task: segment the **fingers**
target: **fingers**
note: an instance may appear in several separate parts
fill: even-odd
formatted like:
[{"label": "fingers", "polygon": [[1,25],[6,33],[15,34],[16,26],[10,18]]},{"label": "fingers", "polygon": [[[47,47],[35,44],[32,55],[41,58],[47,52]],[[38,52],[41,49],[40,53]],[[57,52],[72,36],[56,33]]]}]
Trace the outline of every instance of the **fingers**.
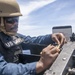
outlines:
[{"label": "fingers", "polygon": [[49,45],[45,48],[49,50],[51,49],[55,47],[56,46],[54,46],[50,44],[51,45]]},{"label": "fingers", "polygon": [[50,53],[53,54],[61,52],[60,51],[60,50],[57,46],[55,47],[52,49],[51,49]]},{"label": "fingers", "polygon": [[47,52],[53,48],[55,46],[51,45],[48,45],[47,47],[42,50],[43,51],[39,53],[41,54],[45,54],[46,52],[47,50]]},{"label": "fingers", "polygon": [[64,40],[64,43],[67,43],[66,37]]},{"label": "fingers", "polygon": [[58,44],[60,44],[60,41],[59,41],[57,36],[54,34],[52,36],[53,41],[54,41]]},{"label": "fingers", "polygon": [[51,54],[54,54],[58,52],[59,54],[60,50],[58,46],[49,45],[45,48],[44,48],[40,54],[42,55],[49,54],[47,55]]},{"label": "fingers", "polygon": [[50,56],[54,57],[54,59],[56,59],[59,53],[56,53]]},{"label": "fingers", "polygon": [[59,43],[61,47],[64,43],[66,43],[67,42],[65,36],[61,33],[55,33],[53,35],[52,33],[52,38],[58,45]]},{"label": "fingers", "polygon": [[65,37],[61,32],[60,34],[60,39],[61,37],[60,43],[63,44],[67,42]]}]

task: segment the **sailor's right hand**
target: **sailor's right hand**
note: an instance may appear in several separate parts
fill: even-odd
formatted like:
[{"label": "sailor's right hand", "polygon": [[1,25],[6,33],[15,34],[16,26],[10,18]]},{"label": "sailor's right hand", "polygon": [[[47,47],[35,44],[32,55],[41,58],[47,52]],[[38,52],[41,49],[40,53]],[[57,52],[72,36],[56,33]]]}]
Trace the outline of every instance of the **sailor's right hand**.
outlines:
[{"label": "sailor's right hand", "polygon": [[36,70],[37,72],[38,73],[50,67],[51,65],[57,57],[59,53],[60,50],[57,46],[49,45],[47,47],[43,49],[41,53],[41,57],[39,61],[37,62],[37,66],[36,67],[40,66],[39,71],[38,69]]}]

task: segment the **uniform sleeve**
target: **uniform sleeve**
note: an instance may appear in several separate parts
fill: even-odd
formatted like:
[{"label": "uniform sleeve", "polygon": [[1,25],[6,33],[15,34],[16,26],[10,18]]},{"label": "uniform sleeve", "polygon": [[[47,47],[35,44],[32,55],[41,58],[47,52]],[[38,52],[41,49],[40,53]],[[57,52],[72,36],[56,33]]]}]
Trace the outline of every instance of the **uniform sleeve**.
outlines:
[{"label": "uniform sleeve", "polygon": [[7,63],[4,59],[2,55],[0,53],[0,75],[35,75],[36,73],[36,62],[27,64],[23,64],[19,63],[20,64],[11,63]]},{"label": "uniform sleeve", "polygon": [[54,43],[54,41],[52,39],[51,34],[40,36],[36,37],[32,37],[19,34],[20,37],[24,38],[26,42],[33,43],[44,44],[48,45]]}]

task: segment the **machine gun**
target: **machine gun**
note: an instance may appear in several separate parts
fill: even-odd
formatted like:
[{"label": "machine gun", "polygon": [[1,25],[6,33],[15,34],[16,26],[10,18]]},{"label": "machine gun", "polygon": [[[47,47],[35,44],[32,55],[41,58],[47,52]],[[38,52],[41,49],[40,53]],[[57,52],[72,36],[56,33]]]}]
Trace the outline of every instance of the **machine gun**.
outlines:
[{"label": "machine gun", "polygon": [[62,50],[59,55],[55,61],[49,69],[45,71],[43,75],[75,75],[75,34],[73,33],[71,37],[70,36],[70,40],[66,43],[68,44],[64,44],[64,47],[63,45]]},{"label": "machine gun", "polygon": [[50,68],[48,70],[47,69],[43,75],[73,75],[74,74],[75,75],[75,69],[73,72],[72,69],[73,68],[75,67],[75,42],[68,42],[68,43],[64,45],[62,50],[57,58]]}]

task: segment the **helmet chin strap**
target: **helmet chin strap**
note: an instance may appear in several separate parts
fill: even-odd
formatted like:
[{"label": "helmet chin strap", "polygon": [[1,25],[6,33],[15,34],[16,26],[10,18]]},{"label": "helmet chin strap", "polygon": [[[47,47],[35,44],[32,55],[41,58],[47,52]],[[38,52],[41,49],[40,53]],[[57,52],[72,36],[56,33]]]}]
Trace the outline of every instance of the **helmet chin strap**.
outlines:
[{"label": "helmet chin strap", "polygon": [[4,23],[3,17],[1,17],[1,21],[0,28],[0,32],[2,32],[10,36],[16,35],[16,33],[12,32],[7,32],[5,28]]},{"label": "helmet chin strap", "polygon": [[4,26],[3,17],[1,17],[1,26]]},{"label": "helmet chin strap", "polygon": [[5,32],[4,22],[3,21],[3,17],[1,17],[1,22],[0,27],[0,31]]}]

